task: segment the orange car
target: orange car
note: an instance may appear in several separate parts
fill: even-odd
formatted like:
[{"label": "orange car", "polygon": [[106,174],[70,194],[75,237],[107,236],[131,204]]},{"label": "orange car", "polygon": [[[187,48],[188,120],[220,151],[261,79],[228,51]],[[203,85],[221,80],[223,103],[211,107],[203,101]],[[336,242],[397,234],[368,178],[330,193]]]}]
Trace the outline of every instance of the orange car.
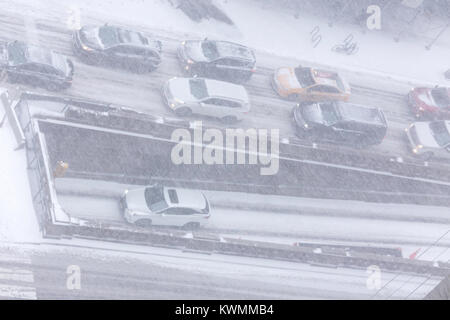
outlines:
[{"label": "orange car", "polygon": [[272,84],[275,91],[282,97],[294,101],[310,101],[315,102],[335,100],[344,101],[348,101],[351,94],[351,89],[345,80],[340,77],[337,73],[300,66],[296,68],[285,67],[277,69],[272,80]]}]

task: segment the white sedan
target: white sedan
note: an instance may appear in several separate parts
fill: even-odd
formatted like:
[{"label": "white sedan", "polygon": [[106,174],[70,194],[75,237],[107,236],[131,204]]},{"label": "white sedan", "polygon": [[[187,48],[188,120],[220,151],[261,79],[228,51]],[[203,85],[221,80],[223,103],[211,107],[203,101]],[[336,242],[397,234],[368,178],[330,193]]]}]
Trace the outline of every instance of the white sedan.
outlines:
[{"label": "white sedan", "polygon": [[125,191],[120,201],[120,205],[123,211],[125,219],[130,223],[145,227],[153,225],[164,226],[171,226],[189,228],[197,228],[206,224],[210,216],[210,206],[208,201],[202,192],[195,190],[166,187],[158,185],[151,186]]},{"label": "white sedan", "polygon": [[450,159],[450,121],[434,121],[432,122],[415,122],[405,129],[411,150],[415,154],[427,160],[434,157],[441,158],[446,158]]}]

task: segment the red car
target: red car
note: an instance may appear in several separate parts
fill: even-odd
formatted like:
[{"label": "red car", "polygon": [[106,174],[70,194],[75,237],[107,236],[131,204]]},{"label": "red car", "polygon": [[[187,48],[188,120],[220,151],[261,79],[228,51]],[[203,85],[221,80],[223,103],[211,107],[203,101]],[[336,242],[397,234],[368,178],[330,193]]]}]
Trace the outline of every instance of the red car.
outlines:
[{"label": "red car", "polygon": [[436,119],[450,119],[450,88],[440,87],[434,88],[415,88],[410,91],[408,95],[408,103],[412,111],[417,118]]}]

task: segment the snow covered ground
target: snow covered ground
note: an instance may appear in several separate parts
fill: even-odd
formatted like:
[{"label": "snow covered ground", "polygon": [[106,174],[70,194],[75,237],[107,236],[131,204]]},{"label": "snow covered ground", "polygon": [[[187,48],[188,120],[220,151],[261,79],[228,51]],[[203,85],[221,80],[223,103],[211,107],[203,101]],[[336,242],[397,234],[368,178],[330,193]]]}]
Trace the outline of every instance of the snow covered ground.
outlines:
[{"label": "snow covered ground", "polygon": [[[270,299],[421,299],[439,283],[440,277],[420,276],[403,273],[381,272],[379,286],[368,285],[369,274],[366,269],[332,268],[281,261],[275,261],[215,254],[209,255],[172,249],[147,247],[116,243],[94,242],[80,239],[55,241],[48,240],[38,246],[31,244],[20,246],[20,250],[30,257],[42,254],[60,256],[69,262],[83,257],[94,265],[109,263],[114,269],[115,261],[120,260],[127,264],[129,269],[141,263],[147,264],[149,270],[154,266],[164,267],[164,272],[175,273],[179,270],[203,277],[219,277],[232,282],[241,282],[251,286],[257,285],[261,287],[262,292],[248,292],[248,294],[258,294]],[[195,283],[194,277],[189,277],[184,280],[195,288],[190,292],[191,298],[203,294],[199,283]],[[144,269],[141,276],[151,276],[154,283],[156,275],[151,275]],[[159,295],[159,299],[164,299],[165,293],[163,289]],[[82,273],[85,269],[84,265],[80,265]],[[13,245],[8,248],[19,249]],[[123,270],[125,276],[129,270]],[[218,288],[219,293],[223,288]]]},{"label": "snow covered ground", "polygon": [[[0,241],[19,242],[30,242],[37,241],[41,238],[37,221],[33,206],[27,173],[26,157],[25,150],[15,150],[17,144],[9,124],[7,120],[4,125],[0,129],[0,210]],[[0,103],[0,108],[4,108]]]},{"label": "snow covered ground", "polygon": [[[168,36],[184,34],[188,37],[205,37],[227,39],[244,43],[262,51],[283,56],[285,65],[294,65],[298,63],[329,66],[340,71],[353,83],[363,82],[375,88],[404,94],[410,86],[420,84],[450,84],[443,77],[443,72],[448,69],[449,31],[443,35],[444,39],[436,44],[431,51],[426,51],[422,45],[410,39],[397,43],[393,42],[391,36],[378,31],[362,33],[346,25],[336,25],[331,29],[322,21],[301,15],[298,20],[275,7],[258,5],[252,1],[227,0],[219,2],[236,25],[232,27],[213,21],[208,21],[198,24],[191,21],[180,11],[174,10],[166,0],[143,1],[139,0],[117,1],[104,1],[72,0],[63,2],[55,0],[20,0],[10,1],[0,0],[3,11],[0,18],[8,19],[7,13],[15,12],[26,19],[28,41],[37,37],[33,30],[40,19],[45,17],[55,22],[55,28],[61,28],[65,32],[79,24],[109,22],[151,29]],[[319,200],[303,199],[263,198],[279,207],[281,212],[273,213],[274,208],[242,210],[242,206],[245,202],[256,207],[262,199],[252,195],[241,199],[233,210],[229,207],[214,219],[217,228],[253,233],[248,236],[260,240],[280,239],[275,236],[267,236],[267,231],[281,230],[291,236],[284,237],[286,242],[316,239],[326,239],[331,242],[343,242],[367,243],[371,241],[378,243],[401,243],[406,256],[419,248],[424,251],[448,229],[448,209],[415,206],[367,205],[362,203],[348,202],[337,203]],[[33,208],[28,183],[24,150],[15,151],[15,141],[7,121],[0,131],[0,240],[4,242],[42,242]],[[245,279],[264,275],[274,282],[286,283],[294,281],[304,288],[314,288],[318,282],[325,288],[332,280],[336,289],[340,286],[359,297],[370,297],[365,288],[366,271],[357,271],[356,283],[342,284],[341,277],[349,270],[341,270],[329,273],[311,269],[307,266],[287,263],[259,261],[257,269],[242,267],[251,262],[236,258],[234,269],[223,263],[234,259],[224,257],[212,262],[186,256],[185,263],[179,263],[179,259],[158,259],[154,256],[162,253],[155,249],[150,261],[166,266],[183,268],[200,272],[216,272]],[[330,51],[331,47],[343,40],[349,33],[353,33],[361,48],[355,56],[344,56]],[[432,260],[447,260],[449,242],[446,237],[443,246],[436,246],[421,258]],[[318,24],[320,28],[323,40],[316,49],[310,43],[310,32]],[[228,195],[210,194],[215,201],[225,206]],[[421,283],[422,279],[409,283],[406,275],[397,285],[408,283],[408,290]],[[384,297],[389,297],[393,294],[403,298],[408,291],[402,287],[399,293],[395,290],[387,293]],[[273,68],[278,67],[272,59],[265,59],[260,63]],[[93,243],[74,240],[79,245],[89,246]],[[266,232],[265,237],[254,233],[262,230]],[[395,275],[388,274],[384,281],[392,279]],[[226,215],[232,210],[233,220]],[[137,92],[135,96],[145,98],[141,93]],[[104,88],[104,95],[108,95],[108,88]],[[335,292],[327,298],[339,296]],[[282,268],[292,268],[282,273]],[[134,76],[130,75],[128,80],[133,81]],[[125,247],[131,250],[137,247]],[[130,258],[122,252],[124,258]]]}]

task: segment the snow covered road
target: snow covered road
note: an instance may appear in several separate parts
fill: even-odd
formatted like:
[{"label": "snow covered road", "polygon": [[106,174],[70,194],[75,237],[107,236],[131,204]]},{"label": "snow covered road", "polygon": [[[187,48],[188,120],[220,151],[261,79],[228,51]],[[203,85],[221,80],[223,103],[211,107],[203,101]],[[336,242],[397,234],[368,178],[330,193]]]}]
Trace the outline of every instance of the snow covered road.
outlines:
[{"label": "snow covered road", "polygon": [[[147,75],[138,75],[115,69],[85,65],[75,59],[75,75],[73,87],[62,94],[131,106],[139,110],[162,116],[175,117],[161,101],[160,90],[163,83],[172,77],[182,75],[175,55],[175,51],[181,40],[190,36],[180,33],[163,31],[143,26],[133,27],[148,33],[155,34],[163,40],[163,63],[157,71]],[[393,156],[411,157],[402,138],[404,134],[403,129],[414,120],[407,110],[405,97],[411,85],[399,83],[391,84],[392,80],[380,79],[376,81],[367,75],[353,74],[343,71],[354,87],[352,101],[370,106],[379,107],[384,110],[389,122],[389,128],[387,136],[383,143],[366,151],[354,150],[344,147],[339,148],[353,152],[381,153]],[[251,96],[252,109],[245,120],[235,127],[254,128],[279,128],[281,136],[289,138],[295,136],[291,121],[292,103],[282,100],[275,94],[270,86],[270,76],[275,68],[284,65],[299,65],[299,60],[272,55],[262,51],[257,51],[258,71],[246,86]],[[30,9],[19,12],[5,10],[0,17],[0,37],[4,39],[25,39],[34,44],[51,48],[68,55],[72,55],[71,44],[71,30],[67,29],[66,21],[58,17],[67,15],[67,6],[56,6],[51,10],[60,10],[59,15],[54,12],[46,17]],[[108,17],[97,17],[87,14],[83,18],[83,23],[104,23]],[[204,118],[204,122],[211,126],[223,127],[222,123]],[[18,89],[29,89],[29,87],[19,86]],[[35,87],[34,91],[45,92]]]},{"label": "snow covered road", "polygon": [[[402,248],[406,257],[417,249],[431,247],[421,259],[433,260],[439,254],[439,261],[446,261],[450,259],[450,234],[444,237],[435,245],[431,246],[434,241],[447,232],[450,217],[447,208],[391,204],[379,204],[354,201],[324,200],[228,192],[210,191],[203,191],[210,201],[213,211],[209,224],[204,231],[227,237],[291,244],[299,241],[349,245],[363,245],[396,248]],[[59,204],[70,216],[83,219],[113,223],[126,224],[119,207],[119,199],[125,189],[131,189],[136,186],[100,181],[63,178],[56,180]]]}]

